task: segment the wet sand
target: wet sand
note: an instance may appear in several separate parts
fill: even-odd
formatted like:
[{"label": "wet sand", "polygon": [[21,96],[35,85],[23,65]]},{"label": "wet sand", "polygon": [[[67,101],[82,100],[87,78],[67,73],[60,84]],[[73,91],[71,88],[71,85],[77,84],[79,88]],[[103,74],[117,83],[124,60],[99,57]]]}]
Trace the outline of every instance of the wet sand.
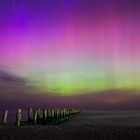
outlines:
[{"label": "wet sand", "polygon": [[0,140],[140,140],[140,112],[135,111],[137,112],[132,111],[126,112],[120,111],[122,112],[113,112],[93,111],[83,111],[82,113],[60,124],[51,126],[40,125],[36,126],[28,126],[30,125],[23,126],[16,128],[15,126],[11,125],[0,126]]}]

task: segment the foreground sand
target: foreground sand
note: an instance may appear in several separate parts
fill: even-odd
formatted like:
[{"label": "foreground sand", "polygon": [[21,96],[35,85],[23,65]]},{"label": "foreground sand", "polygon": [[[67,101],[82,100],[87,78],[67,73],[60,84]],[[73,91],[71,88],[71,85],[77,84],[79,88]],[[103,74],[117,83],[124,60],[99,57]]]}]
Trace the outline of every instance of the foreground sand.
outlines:
[{"label": "foreground sand", "polygon": [[0,127],[0,140],[140,140],[140,113],[138,112],[127,112],[123,113],[123,112],[116,113],[96,112],[85,112],[61,124],[52,126],[41,126],[43,125],[35,126],[22,126],[18,128],[14,127],[13,125],[1,126]]}]

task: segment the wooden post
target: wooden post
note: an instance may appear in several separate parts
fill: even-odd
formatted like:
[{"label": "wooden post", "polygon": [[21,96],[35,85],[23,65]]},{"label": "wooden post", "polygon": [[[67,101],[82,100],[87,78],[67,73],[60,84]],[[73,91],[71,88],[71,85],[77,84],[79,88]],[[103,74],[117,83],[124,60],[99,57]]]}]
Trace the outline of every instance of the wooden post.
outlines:
[{"label": "wooden post", "polygon": [[16,115],[16,126],[19,127],[21,123],[21,109],[18,109]]},{"label": "wooden post", "polygon": [[68,117],[70,117],[70,110],[68,108]]},{"label": "wooden post", "polygon": [[38,107],[37,112],[37,118],[40,118],[41,114],[41,111]]},{"label": "wooden post", "polygon": [[29,108],[28,111],[28,122],[31,123],[33,118],[33,112],[32,108]]},{"label": "wooden post", "polygon": [[46,124],[47,118],[47,110],[45,108],[43,111],[43,123]]},{"label": "wooden post", "polygon": [[52,109],[52,123],[56,122],[55,121],[55,109]]},{"label": "wooden post", "polygon": [[61,110],[59,108],[58,113],[59,111],[58,115],[59,113],[59,118],[61,118]]},{"label": "wooden post", "polygon": [[63,118],[63,110],[61,108],[60,113],[60,117]]},{"label": "wooden post", "polygon": [[51,122],[52,120],[52,114],[51,109],[48,109],[47,111],[48,121]]},{"label": "wooden post", "polygon": [[56,109],[56,120],[58,123],[59,119],[59,109]]},{"label": "wooden post", "polygon": [[52,124],[53,118],[53,109],[50,109],[50,120]]},{"label": "wooden post", "polygon": [[62,108],[60,111],[60,118],[61,116],[60,121],[63,122],[64,120],[64,110]]},{"label": "wooden post", "polygon": [[2,124],[6,124],[7,122],[8,110],[4,110],[3,112],[2,123]]},{"label": "wooden post", "polygon": [[65,119],[67,119],[67,108],[65,111]]},{"label": "wooden post", "polygon": [[54,109],[54,119],[56,122],[57,118],[57,111],[58,110]]},{"label": "wooden post", "polygon": [[36,110],[38,109],[34,110],[33,119],[33,124],[36,125],[37,121],[37,117],[38,111]]},{"label": "wooden post", "polygon": [[64,110],[64,119],[65,117],[66,114],[65,109]]},{"label": "wooden post", "polygon": [[54,109],[52,109],[52,119],[54,119]]},{"label": "wooden post", "polygon": [[37,111],[37,123],[39,124],[41,120],[40,121],[41,117],[41,109],[38,108]]}]

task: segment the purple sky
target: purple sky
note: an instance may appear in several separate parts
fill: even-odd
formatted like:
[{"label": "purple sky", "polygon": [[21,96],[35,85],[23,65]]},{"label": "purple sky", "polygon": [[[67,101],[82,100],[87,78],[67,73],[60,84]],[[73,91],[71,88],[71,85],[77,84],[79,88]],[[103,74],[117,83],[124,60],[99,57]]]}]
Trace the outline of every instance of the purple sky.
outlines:
[{"label": "purple sky", "polygon": [[[0,103],[1,101],[0,108],[14,108],[19,106],[25,107],[30,105],[35,106],[75,106],[83,108],[100,109],[139,109],[140,95],[140,40],[139,42],[140,34],[140,0],[19,0],[0,0]],[[4,105],[6,101],[8,105]]]}]

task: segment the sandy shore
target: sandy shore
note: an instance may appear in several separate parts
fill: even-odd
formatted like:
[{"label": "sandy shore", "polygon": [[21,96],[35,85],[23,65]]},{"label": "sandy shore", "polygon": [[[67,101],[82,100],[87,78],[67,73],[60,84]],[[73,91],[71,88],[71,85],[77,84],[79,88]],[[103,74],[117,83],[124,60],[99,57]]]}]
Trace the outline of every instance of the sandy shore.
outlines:
[{"label": "sandy shore", "polygon": [[108,126],[84,126],[65,126],[59,125],[61,126],[26,126],[18,128],[11,126],[12,127],[8,126],[2,127],[0,129],[0,140],[140,140],[140,127],[128,127]]},{"label": "sandy shore", "polygon": [[0,126],[0,140],[140,140],[140,119],[139,113],[122,113],[114,114],[104,113],[104,115],[102,114],[85,112],[61,124],[50,126],[41,125],[35,126],[30,126],[28,125],[17,128],[16,127],[12,125]]}]

